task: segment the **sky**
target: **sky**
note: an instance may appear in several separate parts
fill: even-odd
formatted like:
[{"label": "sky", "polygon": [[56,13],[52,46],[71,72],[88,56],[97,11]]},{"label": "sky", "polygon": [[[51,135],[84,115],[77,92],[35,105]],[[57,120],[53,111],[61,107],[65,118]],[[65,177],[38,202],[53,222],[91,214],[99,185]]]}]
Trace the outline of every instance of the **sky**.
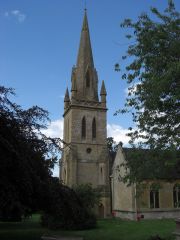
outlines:
[{"label": "sky", "polygon": [[[72,67],[76,64],[80,36],[85,6],[87,11],[94,62],[98,73],[99,85],[99,90],[103,79],[105,82],[107,93],[107,104],[108,108],[107,119],[107,128],[108,136],[113,136],[117,142],[121,141],[125,144],[129,143],[126,135],[128,127],[132,125],[132,121],[131,117],[122,115],[114,116],[115,111],[123,107],[127,93],[127,85],[121,78],[121,73],[114,71],[114,66],[118,61],[121,65],[121,69],[125,69],[125,64],[122,59],[127,49],[129,42],[125,37],[127,30],[120,27],[120,23],[126,18],[130,18],[136,21],[141,12],[146,12],[150,14],[150,7],[155,6],[161,11],[165,9],[167,5],[168,0],[60,0],[0,0],[0,27],[1,31],[0,40],[0,85],[14,88],[16,93],[14,101],[26,109],[34,105],[39,105],[50,112],[51,123],[45,133],[51,136],[62,137],[63,127],[64,94],[67,86],[70,88]],[[180,11],[180,0],[174,0],[176,9]],[[54,174],[57,175],[57,168]]]}]

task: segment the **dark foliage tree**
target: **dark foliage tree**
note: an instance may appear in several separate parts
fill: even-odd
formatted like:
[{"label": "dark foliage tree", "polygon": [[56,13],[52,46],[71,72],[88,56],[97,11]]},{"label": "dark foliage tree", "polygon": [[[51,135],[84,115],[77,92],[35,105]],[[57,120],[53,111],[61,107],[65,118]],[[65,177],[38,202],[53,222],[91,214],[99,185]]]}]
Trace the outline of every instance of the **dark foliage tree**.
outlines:
[{"label": "dark foliage tree", "polygon": [[89,183],[87,184],[82,184],[73,186],[73,189],[81,201],[83,206],[87,209],[88,212],[92,212],[94,208],[100,204],[100,196],[101,198],[100,192],[98,188],[95,189],[91,186],[93,185]]},{"label": "dark foliage tree", "polygon": [[105,140],[107,140],[107,146],[110,153],[112,152],[116,152],[114,148],[116,146],[116,142],[115,142],[113,137],[109,137]]},{"label": "dark foliage tree", "polygon": [[[180,147],[180,71],[180,13],[175,8],[173,1],[169,0],[167,9],[162,13],[155,8],[151,8],[151,12],[155,15],[154,21],[145,13],[141,14],[135,23],[131,19],[127,19],[120,25],[133,30],[126,37],[132,41],[128,48],[126,56],[121,57],[132,62],[126,66],[126,72],[123,73],[122,78],[126,80],[129,85],[129,91],[125,105],[125,109],[116,111],[122,113],[131,112],[135,128],[129,127],[132,147],[151,149],[157,161],[154,167],[154,163],[150,158],[146,161],[142,161],[144,165],[149,165],[149,171],[155,172],[155,177],[160,173],[161,169],[173,164],[177,164],[177,158],[176,154]],[[162,162],[158,150],[166,150],[167,155]],[[140,165],[136,165],[134,169],[131,165],[126,166],[131,168],[131,174],[143,165],[141,161]],[[116,70],[120,69],[118,64],[115,64]],[[132,180],[136,180],[135,174]],[[158,161],[160,164],[158,167]]]},{"label": "dark foliage tree", "polygon": [[[48,228],[57,229],[57,228],[66,229],[76,230],[94,228],[96,225],[96,219],[94,215],[88,209],[85,205],[84,198],[80,197],[80,194],[76,194],[74,190],[67,187],[59,183],[59,179],[55,178],[51,178],[51,185],[50,183],[51,188],[47,188],[47,186],[44,186],[45,200],[42,206],[44,212],[42,216],[42,224]],[[90,196],[85,196],[88,197],[90,200]],[[90,204],[92,203],[87,203]]]},{"label": "dark foliage tree", "polygon": [[73,190],[61,184],[58,178],[53,178],[51,171],[56,161],[56,157],[55,153],[59,150],[58,145],[60,139],[56,139],[48,138],[41,133],[41,130],[45,128],[48,122],[48,112],[39,107],[35,106],[24,111],[21,107],[10,101],[9,95],[14,94],[14,91],[1,86],[0,89],[0,174],[1,178],[0,183],[0,220],[7,221],[21,221],[22,215],[26,216],[34,211],[42,211],[42,223],[46,226],[52,228],[81,229],[94,227],[96,224],[96,219],[84,206],[81,200]]},{"label": "dark foliage tree", "polygon": [[24,111],[20,106],[10,101],[8,94],[14,94],[14,91],[1,86],[0,89],[0,174],[1,178],[0,183],[0,218],[4,220],[21,220],[21,215],[40,208],[39,195],[42,184],[48,183],[48,180],[51,176],[51,169],[57,159],[52,157],[48,159],[48,153],[53,153],[55,144],[52,139],[48,139],[42,134],[40,130],[45,127],[48,120],[48,112],[39,107],[35,106]]}]

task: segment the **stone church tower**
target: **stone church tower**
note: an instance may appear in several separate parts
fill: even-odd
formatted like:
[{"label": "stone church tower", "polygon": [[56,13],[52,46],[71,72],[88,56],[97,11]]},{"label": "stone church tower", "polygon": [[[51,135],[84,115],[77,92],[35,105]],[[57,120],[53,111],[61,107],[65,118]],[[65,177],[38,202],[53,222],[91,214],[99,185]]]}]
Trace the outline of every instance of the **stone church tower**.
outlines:
[{"label": "stone church tower", "polygon": [[71,96],[67,88],[64,100],[64,143],[64,150],[62,156],[62,161],[60,169],[61,180],[70,187],[77,184],[91,183],[94,189],[95,188],[99,187],[102,195],[101,204],[98,210],[101,217],[107,217],[110,213],[110,203],[109,180],[109,163],[108,158],[109,158],[106,141],[107,135],[106,124],[106,114],[107,110],[106,105],[106,91],[104,81],[102,83],[100,94],[100,101],[98,95],[98,79],[97,72],[94,66],[92,51],[91,46],[87,15],[85,10],[78,55],[76,66],[72,67],[71,86]]}]

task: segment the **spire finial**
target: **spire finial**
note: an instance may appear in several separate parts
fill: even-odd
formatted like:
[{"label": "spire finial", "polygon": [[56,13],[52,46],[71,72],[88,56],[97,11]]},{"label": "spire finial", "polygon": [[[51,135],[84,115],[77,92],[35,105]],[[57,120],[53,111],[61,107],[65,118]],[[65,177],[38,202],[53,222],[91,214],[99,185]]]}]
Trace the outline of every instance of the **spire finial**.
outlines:
[{"label": "spire finial", "polygon": [[86,0],[84,2],[85,7],[84,8],[85,14],[87,12],[86,1]]}]

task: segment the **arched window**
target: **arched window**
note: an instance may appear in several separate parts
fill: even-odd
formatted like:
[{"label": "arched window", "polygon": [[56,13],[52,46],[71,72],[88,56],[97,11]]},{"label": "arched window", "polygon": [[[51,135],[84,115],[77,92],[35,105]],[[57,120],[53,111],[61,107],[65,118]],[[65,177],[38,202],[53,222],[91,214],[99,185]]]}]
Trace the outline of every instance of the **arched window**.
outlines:
[{"label": "arched window", "polygon": [[86,87],[90,87],[90,77],[89,70],[87,70],[86,75]]},{"label": "arched window", "polygon": [[180,185],[179,184],[175,184],[173,190],[173,202],[174,208],[180,208]]},{"label": "arched window", "polygon": [[103,163],[99,165],[99,185],[104,185],[105,183],[105,177],[104,164]]},{"label": "arched window", "polygon": [[150,208],[159,208],[159,190],[156,186],[152,184],[150,190]]},{"label": "arched window", "polygon": [[86,121],[85,117],[83,117],[82,122],[82,133],[81,133],[82,135],[82,139],[85,139],[86,137]]},{"label": "arched window", "polygon": [[96,121],[94,117],[92,124],[92,138],[95,139],[96,137]]}]

